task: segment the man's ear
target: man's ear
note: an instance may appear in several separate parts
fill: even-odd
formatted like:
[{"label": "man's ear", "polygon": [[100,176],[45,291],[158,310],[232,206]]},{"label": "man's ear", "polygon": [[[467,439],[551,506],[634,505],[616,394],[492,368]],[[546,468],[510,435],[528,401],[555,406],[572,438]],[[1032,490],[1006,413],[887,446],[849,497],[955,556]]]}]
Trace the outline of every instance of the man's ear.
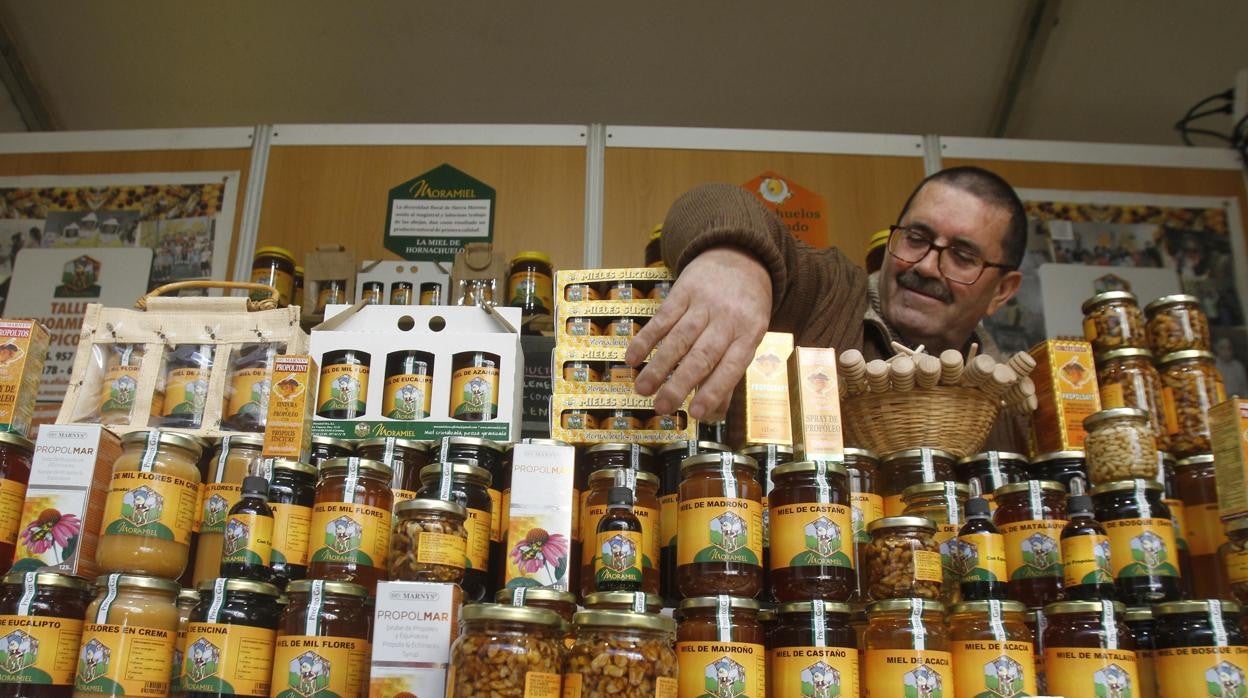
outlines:
[{"label": "man's ear", "polygon": [[989,305],[985,314],[986,316],[994,313],[1010,299],[1016,294],[1021,284],[1022,276],[1021,272],[1014,270],[1006,273],[999,282],[995,293]]}]

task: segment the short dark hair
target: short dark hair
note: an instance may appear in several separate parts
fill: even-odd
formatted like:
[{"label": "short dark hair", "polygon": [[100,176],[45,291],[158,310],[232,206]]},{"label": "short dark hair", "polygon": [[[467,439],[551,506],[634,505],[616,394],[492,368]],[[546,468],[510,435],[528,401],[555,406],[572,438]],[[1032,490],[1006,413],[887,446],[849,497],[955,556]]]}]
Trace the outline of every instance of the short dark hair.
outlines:
[{"label": "short dark hair", "polygon": [[898,224],[906,214],[917,195],[930,182],[939,182],[967,192],[990,205],[1004,209],[1009,214],[1009,223],[1002,244],[1004,258],[1002,262],[1016,269],[1021,265],[1027,244],[1027,220],[1024,206],[1012,186],[1001,176],[984,168],[972,166],[959,166],[941,170],[927,177],[914,189],[905,203],[898,217]]}]

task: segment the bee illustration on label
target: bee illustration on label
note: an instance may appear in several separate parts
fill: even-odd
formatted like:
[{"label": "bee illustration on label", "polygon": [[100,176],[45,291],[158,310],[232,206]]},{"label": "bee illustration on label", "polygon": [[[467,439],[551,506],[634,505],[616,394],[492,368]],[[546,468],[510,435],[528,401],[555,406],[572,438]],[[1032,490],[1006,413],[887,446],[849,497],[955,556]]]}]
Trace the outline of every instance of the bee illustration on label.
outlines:
[{"label": "bee illustration on label", "polygon": [[21,630],[17,630],[0,639],[0,673],[15,674],[35,664],[37,660],[39,645],[38,639]]},{"label": "bee illustration on label", "polygon": [[984,686],[990,691],[984,695],[998,696],[1006,698],[1023,695],[1024,685],[1023,668],[1021,664],[1007,656],[1001,656],[985,665],[983,669]]},{"label": "bee illustration on label", "polygon": [[288,680],[289,686],[297,695],[310,696],[328,688],[330,681],[331,664],[328,660],[309,650],[290,662]]},{"label": "bee illustration on label", "polygon": [[187,649],[185,675],[195,682],[201,682],[218,673],[220,657],[220,649],[204,638],[200,638]]},{"label": "bee illustration on label", "polygon": [[820,661],[802,670],[801,675],[802,698],[830,698],[841,695],[842,681],[840,671]]},{"label": "bee illustration on label", "polygon": [[92,639],[81,650],[79,660],[79,678],[82,683],[88,684],[105,675],[109,672],[109,666],[111,659],[111,649],[97,639]]},{"label": "bee illustration on label", "polygon": [[1093,682],[1097,689],[1099,695],[1104,695],[1108,698],[1129,698],[1132,694],[1132,688],[1128,672],[1116,664],[1111,664],[1093,674]]},{"label": "bee illustration on label", "polygon": [[705,686],[707,690],[707,695],[716,698],[737,698],[744,695],[746,691],[746,669],[741,665],[726,656],[706,666],[705,674]]},{"label": "bee illustration on label", "polygon": [[903,681],[907,698],[943,698],[943,684],[941,676],[925,664],[913,670],[904,674]]},{"label": "bee illustration on label", "polygon": [[727,512],[711,520],[711,525],[710,539],[713,545],[728,553],[735,552],[746,546],[748,539],[748,526],[744,519],[732,512]]}]

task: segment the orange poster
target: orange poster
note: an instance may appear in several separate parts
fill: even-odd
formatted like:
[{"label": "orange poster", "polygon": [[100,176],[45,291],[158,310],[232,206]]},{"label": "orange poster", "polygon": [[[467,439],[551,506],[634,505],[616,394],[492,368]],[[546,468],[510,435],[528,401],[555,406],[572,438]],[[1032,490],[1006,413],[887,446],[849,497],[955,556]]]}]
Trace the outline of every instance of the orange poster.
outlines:
[{"label": "orange poster", "polygon": [[744,188],[753,193],[769,208],[774,211],[789,228],[791,233],[797,238],[815,247],[826,247],[828,243],[827,214],[823,198],[793,181],[775,172],[767,171],[744,184]]}]

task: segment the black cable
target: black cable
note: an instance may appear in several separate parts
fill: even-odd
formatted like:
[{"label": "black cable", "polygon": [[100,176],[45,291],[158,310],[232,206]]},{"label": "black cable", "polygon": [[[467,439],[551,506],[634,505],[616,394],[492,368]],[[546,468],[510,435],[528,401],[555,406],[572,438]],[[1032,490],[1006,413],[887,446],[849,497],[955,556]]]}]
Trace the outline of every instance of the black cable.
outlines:
[{"label": "black cable", "polygon": [[[1193,120],[1214,114],[1224,112],[1229,113],[1231,106],[1230,102],[1234,97],[1234,89],[1229,89],[1224,91],[1211,95],[1199,101],[1188,110],[1182,119],[1175,123],[1174,128],[1179,131],[1183,142],[1190,147],[1195,145],[1190,138],[1190,134],[1199,134],[1212,136],[1229,143],[1233,141],[1226,135],[1203,129],[1192,129],[1187,125]],[[1227,101],[1227,105],[1197,113],[1200,109],[1211,102],[1219,99]]]}]

